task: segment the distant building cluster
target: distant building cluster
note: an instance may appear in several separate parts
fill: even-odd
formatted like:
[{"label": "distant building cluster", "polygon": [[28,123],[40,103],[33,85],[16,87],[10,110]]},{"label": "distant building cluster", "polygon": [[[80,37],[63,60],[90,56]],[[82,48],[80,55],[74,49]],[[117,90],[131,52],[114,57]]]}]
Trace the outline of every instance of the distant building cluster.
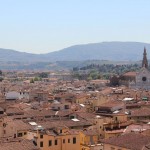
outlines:
[{"label": "distant building cluster", "polygon": [[120,76],[113,76],[110,80],[81,80],[73,79],[70,72],[65,71],[55,72],[47,72],[49,76],[45,76],[41,79],[37,78],[37,72],[20,71],[12,72],[3,72],[2,75],[3,79],[0,83],[0,150],[82,150],[146,150],[150,149],[150,74],[148,68],[148,63],[146,49],[144,49],[142,65],[140,72],[128,72]]}]

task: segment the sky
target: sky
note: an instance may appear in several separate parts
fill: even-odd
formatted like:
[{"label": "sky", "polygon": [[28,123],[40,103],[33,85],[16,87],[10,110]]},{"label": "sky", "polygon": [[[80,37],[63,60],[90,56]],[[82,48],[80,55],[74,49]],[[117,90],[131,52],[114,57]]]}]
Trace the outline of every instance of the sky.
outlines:
[{"label": "sky", "polygon": [[12,49],[24,52],[37,53],[46,53],[58,50],[74,45],[92,43],[96,43],[110,41],[132,41],[150,43],[150,0],[0,0],[0,48]]}]

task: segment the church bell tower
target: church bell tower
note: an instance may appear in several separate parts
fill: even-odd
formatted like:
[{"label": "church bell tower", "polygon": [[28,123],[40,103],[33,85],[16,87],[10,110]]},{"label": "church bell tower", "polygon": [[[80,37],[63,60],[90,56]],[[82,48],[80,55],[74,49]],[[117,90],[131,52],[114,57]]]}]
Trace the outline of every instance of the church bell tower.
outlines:
[{"label": "church bell tower", "polygon": [[144,68],[148,69],[148,65],[147,54],[145,46],[144,48],[143,59],[142,63],[142,67],[146,67]]}]

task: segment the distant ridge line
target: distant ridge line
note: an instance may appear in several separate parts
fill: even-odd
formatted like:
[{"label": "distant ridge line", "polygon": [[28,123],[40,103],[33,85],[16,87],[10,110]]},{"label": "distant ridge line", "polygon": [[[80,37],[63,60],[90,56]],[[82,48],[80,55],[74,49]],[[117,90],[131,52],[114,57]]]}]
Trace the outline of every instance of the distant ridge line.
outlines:
[{"label": "distant ridge line", "polygon": [[137,61],[142,59],[142,56],[144,47],[146,47],[148,55],[148,59],[150,59],[150,44],[146,43],[138,42],[123,42],[116,41],[112,42],[108,42],[94,43],[83,44],[71,46],[58,51],[48,53],[44,54],[34,54],[25,52],[21,52],[14,50],[10,49],[6,49],[0,48],[0,61],[4,61],[5,62],[9,61],[28,62],[46,62],[65,61],[76,61],[95,60],[104,60],[123,61]]}]

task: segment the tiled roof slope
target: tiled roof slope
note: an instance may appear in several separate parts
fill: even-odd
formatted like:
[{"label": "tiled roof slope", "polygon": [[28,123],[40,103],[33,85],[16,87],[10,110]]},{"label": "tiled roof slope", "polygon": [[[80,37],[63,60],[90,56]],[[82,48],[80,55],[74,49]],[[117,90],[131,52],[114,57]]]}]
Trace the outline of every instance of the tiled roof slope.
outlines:
[{"label": "tiled roof slope", "polygon": [[17,139],[13,139],[11,140],[1,141],[0,144],[0,150],[41,150],[36,146],[34,145],[32,141],[26,140]]},{"label": "tiled roof slope", "polygon": [[117,146],[129,149],[136,150],[143,150],[143,149],[145,146],[150,144],[150,136],[145,136],[141,134],[137,133],[131,133],[127,134],[117,137],[112,138],[105,140],[104,139],[104,143],[109,144],[116,146]]}]

